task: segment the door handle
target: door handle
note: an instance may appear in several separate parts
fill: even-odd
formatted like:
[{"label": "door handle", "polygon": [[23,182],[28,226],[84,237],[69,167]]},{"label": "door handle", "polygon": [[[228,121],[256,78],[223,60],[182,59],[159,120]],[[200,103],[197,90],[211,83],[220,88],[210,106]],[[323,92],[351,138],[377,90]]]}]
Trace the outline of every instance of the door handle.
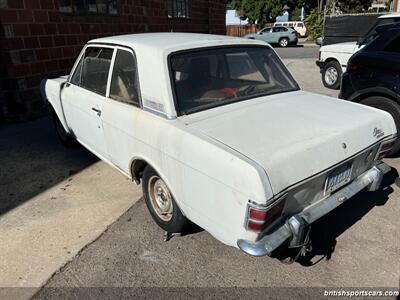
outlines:
[{"label": "door handle", "polygon": [[101,110],[95,107],[92,107],[92,110],[96,112],[98,116],[101,116]]}]

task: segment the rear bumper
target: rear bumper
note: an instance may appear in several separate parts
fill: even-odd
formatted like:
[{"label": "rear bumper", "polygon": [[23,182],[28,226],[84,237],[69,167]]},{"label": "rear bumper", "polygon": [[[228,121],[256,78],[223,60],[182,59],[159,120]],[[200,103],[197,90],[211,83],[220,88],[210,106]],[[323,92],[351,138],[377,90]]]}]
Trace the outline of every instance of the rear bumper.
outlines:
[{"label": "rear bumper", "polygon": [[237,241],[238,247],[247,254],[254,256],[260,256],[271,255],[271,253],[286,241],[290,240],[291,245],[301,244],[305,227],[322,217],[345,202],[365,188],[371,191],[375,191],[380,188],[383,176],[390,171],[390,167],[384,163],[373,167],[355,179],[349,184],[328,197],[313,204],[307,207],[301,212],[290,217],[286,223],[273,232],[264,236],[260,240],[253,242],[241,239]]}]

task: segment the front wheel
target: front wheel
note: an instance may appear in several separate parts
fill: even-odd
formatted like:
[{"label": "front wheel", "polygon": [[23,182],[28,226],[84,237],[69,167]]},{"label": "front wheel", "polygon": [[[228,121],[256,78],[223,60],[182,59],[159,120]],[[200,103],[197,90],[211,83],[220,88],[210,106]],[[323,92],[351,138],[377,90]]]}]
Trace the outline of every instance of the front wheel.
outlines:
[{"label": "front wheel", "polygon": [[342,70],[340,64],[336,61],[329,61],[324,67],[322,73],[322,80],[325,87],[332,89],[339,89],[340,87],[341,80],[342,74]]},{"label": "front wheel", "polygon": [[77,144],[77,143],[73,136],[68,133],[64,128],[61,122],[55,112],[52,112],[53,122],[58,137],[62,144],[67,147],[71,147]]},{"label": "front wheel", "polygon": [[144,171],[142,181],[142,189],[146,205],[153,219],[161,228],[170,233],[185,232],[189,227],[190,222],[182,213],[175,201],[173,196],[168,187],[161,177],[149,166],[147,166]]},{"label": "front wheel", "polygon": [[[366,105],[379,109],[383,110],[391,114],[395,122],[397,132],[400,132],[400,105],[398,104],[394,101],[390,99],[380,96],[372,96],[374,97],[369,97],[364,99],[360,101],[360,103]],[[400,152],[400,139],[397,139],[389,155],[392,156]]]},{"label": "front wheel", "polygon": [[279,41],[279,46],[282,47],[287,47],[289,44],[289,40],[286,38],[281,38]]}]

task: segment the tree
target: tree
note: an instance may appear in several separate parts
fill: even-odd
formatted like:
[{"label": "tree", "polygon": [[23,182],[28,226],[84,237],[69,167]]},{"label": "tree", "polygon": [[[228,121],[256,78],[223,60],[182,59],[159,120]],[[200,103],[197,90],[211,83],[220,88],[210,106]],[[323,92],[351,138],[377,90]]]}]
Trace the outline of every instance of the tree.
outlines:
[{"label": "tree", "polygon": [[283,13],[283,7],[286,5],[292,9],[290,10],[294,10],[297,8],[301,8],[305,3],[310,2],[315,2],[315,0],[255,0],[232,0],[228,3],[236,10],[242,11],[245,18],[247,18],[250,23],[256,23],[262,26],[264,23],[275,21],[276,17]]},{"label": "tree", "polygon": [[372,4],[372,0],[338,0],[340,1],[336,1],[336,5],[342,13],[359,13],[363,12],[368,11],[368,9],[371,5]]}]

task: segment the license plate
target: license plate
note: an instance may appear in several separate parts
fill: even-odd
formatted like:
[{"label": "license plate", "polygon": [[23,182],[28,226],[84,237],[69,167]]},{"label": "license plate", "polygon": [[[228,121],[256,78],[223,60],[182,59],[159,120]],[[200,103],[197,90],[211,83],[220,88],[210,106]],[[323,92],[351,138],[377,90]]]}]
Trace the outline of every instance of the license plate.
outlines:
[{"label": "license plate", "polygon": [[325,194],[329,194],[335,191],[341,187],[345,185],[350,181],[351,177],[352,166],[350,162],[346,164],[339,167],[334,170],[329,174],[325,184]]}]

